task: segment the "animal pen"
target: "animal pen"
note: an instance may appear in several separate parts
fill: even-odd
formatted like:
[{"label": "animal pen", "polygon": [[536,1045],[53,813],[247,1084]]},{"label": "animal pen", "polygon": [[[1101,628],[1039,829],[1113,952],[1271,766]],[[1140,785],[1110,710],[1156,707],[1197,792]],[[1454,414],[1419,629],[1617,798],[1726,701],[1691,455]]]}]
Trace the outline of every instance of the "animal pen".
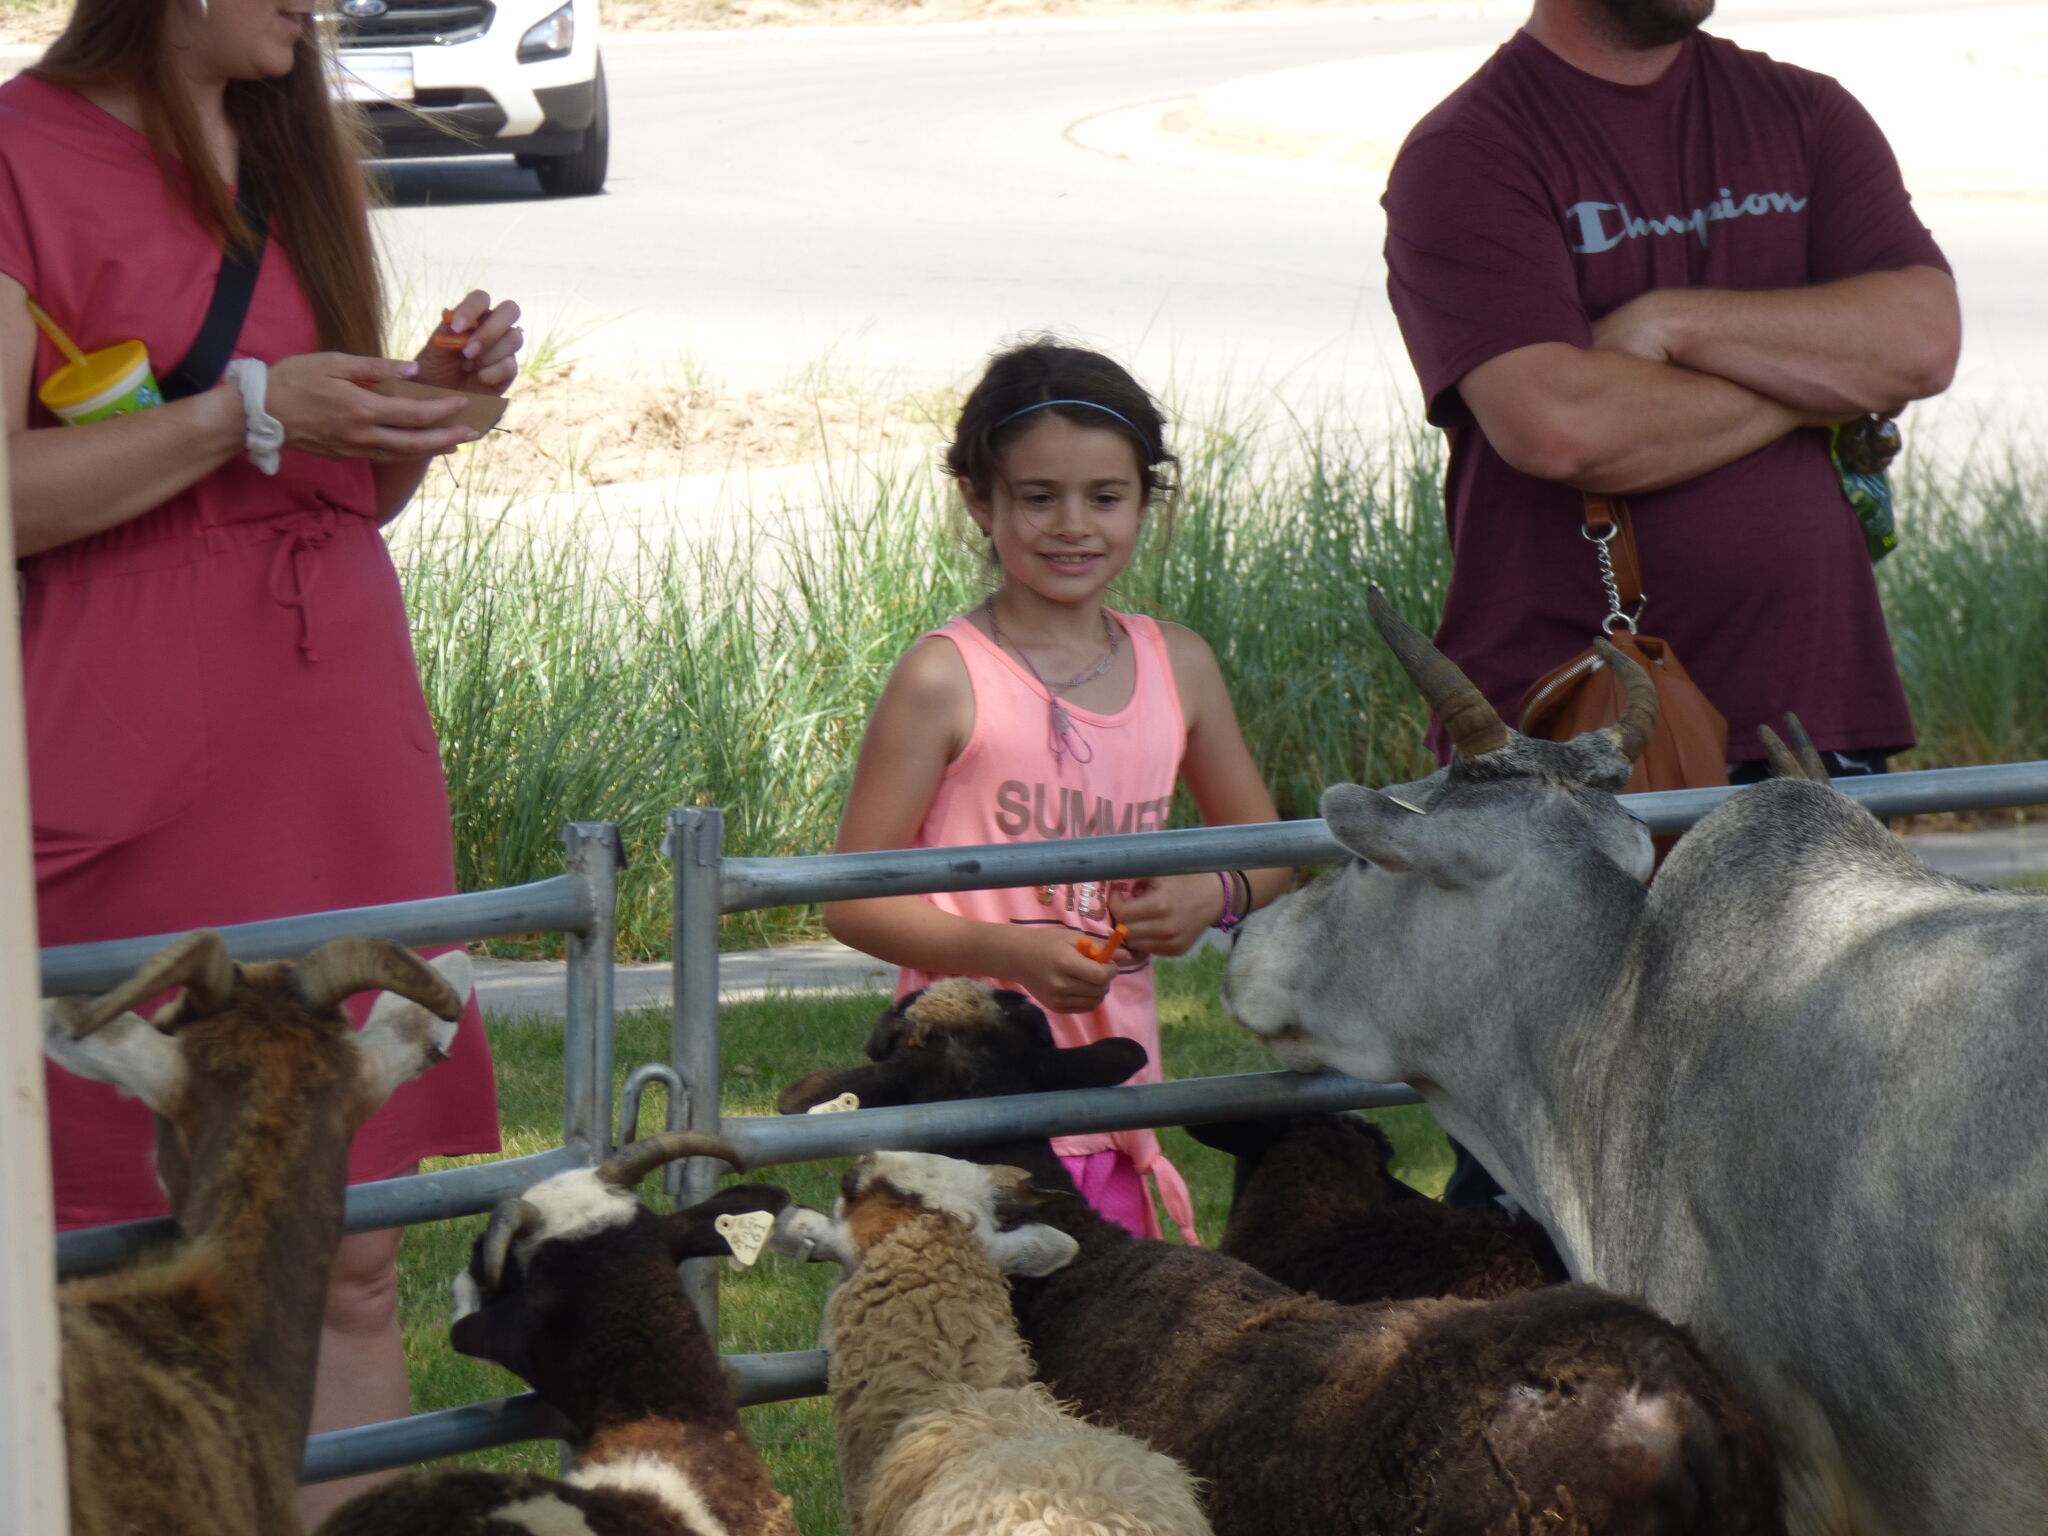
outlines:
[{"label": "animal pen", "polygon": [[[237,960],[293,958],[332,938],[359,933],[423,947],[540,930],[567,937],[562,1146],[546,1152],[353,1187],[347,1196],[347,1231],[407,1226],[483,1213],[550,1174],[597,1163],[636,1133],[640,1095],[650,1081],[667,1088],[667,1127],[722,1134],[752,1170],[897,1148],[942,1151],[982,1142],[1421,1102],[1406,1085],[1369,1084],[1329,1071],[1308,1075],[1280,1071],[818,1115],[721,1117],[718,930],[722,915],[826,900],[1324,863],[1342,852],[1320,819],[988,846],[773,858],[725,858],[719,810],[687,807],[669,813],[664,848],[674,870],[672,1058],[629,1073],[616,1121],[612,1110],[614,902],[624,848],[611,823],[572,822],[565,830],[566,872],[525,886],[247,924],[220,930]],[[563,1422],[531,1392],[508,1398],[313,1436],[303,1464],[306,1481],[319,1481],[561,1434]],[[1854,778],[1837,786],[1880,817],[2048,803],[2048,761]],[[128,977],[168,935],[42,950],[43,995],[101,991]],[[823,1351],[726,1356],[742,1407],[823,1393]],[[115,1269],[176,1232],[165,1218],[65,1233],[56,1241],[60,1275]],[[1738,790],[1717,788],[1632,795],[1628,803],[1655,834],[1682,831]],[[669,1166],[667,1191],[685,1205],[709,1196],[723,1173],[716,1159]],[[687,1282],[716,1337],[717,1272],[713,1261],[692,1261]]]}]

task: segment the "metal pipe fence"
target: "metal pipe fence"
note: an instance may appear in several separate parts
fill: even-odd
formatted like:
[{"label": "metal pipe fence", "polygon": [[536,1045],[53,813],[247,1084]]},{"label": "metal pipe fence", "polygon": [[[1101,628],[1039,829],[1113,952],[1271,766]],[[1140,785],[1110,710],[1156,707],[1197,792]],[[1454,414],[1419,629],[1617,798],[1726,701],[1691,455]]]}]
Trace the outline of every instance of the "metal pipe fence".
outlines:
[{"label": "metal pipe fence", "polygon": [[[668,1125],[723,1133],[749,1170],[899,1147],[942,1151],[992,1141],[1419,1102],[1406,1085],[1369,1084],[1335,1073],[1270,1072],[809,1116],[720,1117],[718,921],[725,914],[814,901],[1327,862],[1342,851],[1321,820],[1181,830],[1022,844],[767,859],[722,857],[722,814],[714,808],[672,810],[663,847],[671,860],[674,903],[672,1062],[636,1070],[628,1100],[636,1117],[641,1083],[661,1080],[669,1093]],[[222,930],[237,958],[282,958],[349,931],[425,943],[551,928],[571,932],[563,1148],[554,1152],[351,1190],[349,1230],[475,1214],[551,1172],[591,1163],[610,1149],[612,891],[623,856],[609,824],[575,823],[569,828],[570,874],[526,887]],[[316,1436],[309,1442],[303,1475],[311,1482],[560,1434],[563,1424],[532,1392],[504,1399]],[[1880,816],[2048,803],[2048,761],[1849,779],[1838,786]],[[725,1356],[742,1407],[823,1392],[824,1353]],[[110,986],[156,949],[155,940],[44,952],[45,992]],[[1703,789],[1631,796],[1629,805],[1656,833],[1683,831],[1737,789]],[[133,1252],[126,1228],[102,1228],[60,1239],[65,1273],[101,1266],[101,1251]],[[686,1204],[712,1193],[723,1168],[716,1160],[698,1159],[668,1169],[668,1192]],[[717,1316],[716,1266],[708,1260],[685,1265],[685,1283],[715,1333]]]},{"label": "metal pipe fence", "polygon": [[[295,958],[336,937],[366,934],[422,948],[513,934],[558,931],[566,936],[563,1145],[543,1153],[355,1186],[346,1195],[344,1226],[350,1232],[414,1225],[479,1214],[554,1173],[599,1162],[612,1150],[611,1100],[616,883],[625,859],[617,828],[609,823],[574,822],[566,825],[567,873],[524,886],[227,926],[219,930],[232,956],[243,961]],[[484,1445],[558,1435],[559,1421],[525,1395],[505,1401],[311,1438],[306,1463],[325,1478],[473,1449],[465,1440],[482,1433]],[[45,949],[38,958],[43,996],[102,991],[126,979],[176,934]],[[165,1217],[61,1233],[57,1239],[58,1273],[65,1278],[119,1268],[177,1238],[177,1224]]]},{"label": "metal pipe fence", "polygon": [[[676,900],[675,1050],[695,1104],[714,1114],[719,1099],[716,914],[829,900],[1323,863],[1343,852],[1321,819],[1020,843],[760,859],[719,857],[717,811],[671,812],[669,840]],[[752,1168],[899,1148],[942,1151],[992,1141],[1421,1102],[1406,1085],[1368,1084],[1331,1071],[1312,1075],[1276,1072],[797,1117],[736,1117],[714,1122]],[[2048,803],[2048,761],[1851,778],[1837,786],[1880,816]],[[1656,833],[1682,832],[1739,789],[1723,787],[1633,795],[1628,806]],[[715,1265],[696,1260],[690,1267],[709,1272],[693,1292],[716,1334]],[[715,1188],[717,1163],[695,1159],[691,1199]],[[807,1392],[779,1391],[778,1396],[811,1395],[825,1390],[822,1364]],[[742,1390],[754,1388],[742,1367]]]}]

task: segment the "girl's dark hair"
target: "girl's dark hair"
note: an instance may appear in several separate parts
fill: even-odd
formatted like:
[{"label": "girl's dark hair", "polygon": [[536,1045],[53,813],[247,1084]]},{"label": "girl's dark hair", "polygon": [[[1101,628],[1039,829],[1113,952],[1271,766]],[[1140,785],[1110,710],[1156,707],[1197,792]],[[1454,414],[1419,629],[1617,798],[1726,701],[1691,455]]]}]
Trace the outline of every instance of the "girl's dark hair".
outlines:
[{"label": "girl's dark hair", "polygon": [[952,442],[946,447],[942,461],[949,475],[970,485],[978,498],[988,499],[997,480],[1004,449],[1046,415],[1057,415],[1079,426],[1111,429],[1132,442],[1148,499],[1168,494],[1173,482],[1166,469],[1178,462],[1164,442],[1164,417],[1151,397],[1122,366],[1100,353],[1040,337],[997,353],[961,408]]}]

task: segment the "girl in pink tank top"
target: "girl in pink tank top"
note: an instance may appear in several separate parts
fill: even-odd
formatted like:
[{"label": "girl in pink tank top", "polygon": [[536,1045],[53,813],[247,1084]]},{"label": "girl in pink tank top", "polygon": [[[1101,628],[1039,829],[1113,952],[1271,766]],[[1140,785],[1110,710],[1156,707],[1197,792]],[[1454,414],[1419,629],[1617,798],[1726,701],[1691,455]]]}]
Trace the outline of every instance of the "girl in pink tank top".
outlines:
[{"label": "girl in pink tank top", "polygon": [[[1104,593],[1132,560],[1153,501],[1166,491],[1164,421],[1146,391],[1110,358],[1043,340],[998,354],[963,406],[946,462],[1000,572],[990,599],[920,638],[899,662],[868,724],[835,846],[840,851],[1027,841],[1163,829],[1181,778],[1210,824],[1276,820],[1209,648],[1186,628],[1107,608]],[[1225,926],[1285,890],[1287,869],[830,902],[826,926],[845,943],[900,965],[899,996],[946,975],[971,975],[1030,994],[1045,1010],[1059,1045],[1074,1047],[1117,1034],[1145,1045],[1149,1060],[1136,1082],[1161,1078],[1151,956],[1185,954],[1210,926]],[[1195,1240],[1188,1191],[1148,1130],[1059,1138],[1053,1144],[1091,1204],[1143,1237],[1162,1230],[1142,1181],[1149,1174],[1186,1239]],[[1120,927],[1124,938],[1103,960],[1092,957]]]}]

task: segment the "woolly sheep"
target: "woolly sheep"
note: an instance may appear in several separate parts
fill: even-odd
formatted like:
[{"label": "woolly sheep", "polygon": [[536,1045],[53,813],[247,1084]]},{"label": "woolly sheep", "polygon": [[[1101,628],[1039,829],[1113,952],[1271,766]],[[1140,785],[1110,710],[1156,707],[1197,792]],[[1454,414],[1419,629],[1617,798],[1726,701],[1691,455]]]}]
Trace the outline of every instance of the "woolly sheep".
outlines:
[{"label": "woolly sheep", "polygon": [[1192,1481],[1180,1465],[1125,1435],[1093,1425],[1064,1410],[1037,1380],[1015,1325],[1003,1272],[1043,1277],[1070,1260],[1078,1247],[1069,1235],[1039,1223],[997,1230],[995,1212],[998,1194],[1033,1195],[1021,1173],[918,1152],[878,1152],[861,1159],[846,1176],[836,1221],[797,1208],[785,1213],[776,1241],[782,1251],[817,1249],[850,1267],[827,1304],[825,1338],[848,1529],[859,1536],[1210,1536]]},{"label": "woolly sheep", "polygon": [[[1782,1530],[1775,1465],[1753,1418],[1682,1332],[1628,1301],[1578,1284],[1547,1287],[1486,1303],[1442,1299],[1349,1307],[1301,1296],[1213,1249],[1139,1240],[1086,1207],[1043,1138],[972,1149],[974,1161],[1021,1167],[1038,1187],[1069,1193],[1037,1214],[1078,1240],[1075,1261],[1042,1279],[1013,1279],[1013,1313],[1049,1387],[1085,1415],[1141,1437],[1207,1483],[1206,1510],[1219,1536],[1329,1536],[1333,1533],[1774,1533]],[[1116,1084],[1143,1064],[1142,1047],[1118,1038],[1057,1050],[1043,1014],[1023,995],[953,979],[901,1000],[877,1022],[864,1067],[808,1073],[783,1091],[778,1107],[789,1113],[852,1091],[864,1107]]]},{"label": "woolly sheep", "polygon": [[1381,1127],[1356,1115],[1319,1113],[1190,1126],[1191,1137],[1236,1159],[1233,1201],[1219,1249],[1293,1289],[1344,1303],[1451,1296],[1484,1301],[1569,1278],[1547,1234],[1531,1218],[1499,1209],[1451,1209],[1409,1187],[1388,1171],[1393,1149]]}]

